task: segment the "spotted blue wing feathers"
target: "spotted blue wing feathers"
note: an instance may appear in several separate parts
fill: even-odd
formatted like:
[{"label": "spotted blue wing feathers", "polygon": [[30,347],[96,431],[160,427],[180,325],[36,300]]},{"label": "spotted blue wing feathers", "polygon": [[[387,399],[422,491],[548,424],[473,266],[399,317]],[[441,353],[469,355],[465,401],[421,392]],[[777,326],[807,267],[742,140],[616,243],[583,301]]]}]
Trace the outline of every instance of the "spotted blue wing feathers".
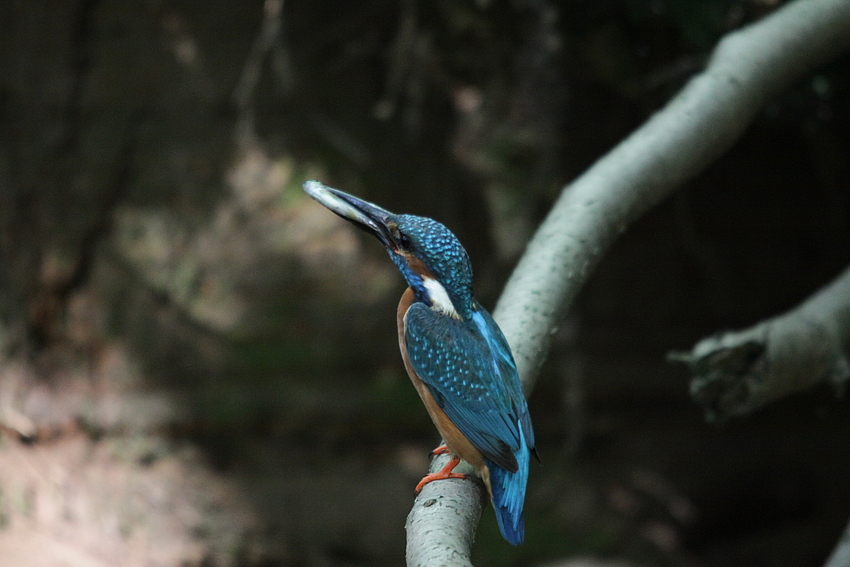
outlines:
[{"label": "spotted blue wing feathers", "polygon": [[408,310],[405,321],[405,344],[411,365],[447,416],[483,455],[489,468],[493,502],[500,530],[505,538],[513,545],[521,544],[524,534],[522,512],[527,481],[530,450],[534,445],[533,431],[513,359],[504,336],[486,311],[478,306],[469,321],[460,321],[439,313],[422,304],[415,303]]},{"label": "spotted blue wing feathers", "polygon": [[531,448],[535,448],[535,441],[533,429],[524,394],[523,394],[516,367],[509,345],[501,330],[492,317],[486,310],[478,306],[472,317],[472,321],[479,329],[487,341],[494,356],[500,374],[511,399],[517,404],[515,411],[520,423],[524,440],[521,444]]},{"label": "spotted blue wing feathers", "polygon": [[420,303],[414,303],[406,313],[405,340],[410,363],[448,417],[484,456],[508,471],[516,471],[518,466],[513,452],[519,448],[520,437],[514,404],[500,376],[495,374],[492,365],[493,358],[486,340],[477,333],[470,333],[466,323],[439,313]]}]

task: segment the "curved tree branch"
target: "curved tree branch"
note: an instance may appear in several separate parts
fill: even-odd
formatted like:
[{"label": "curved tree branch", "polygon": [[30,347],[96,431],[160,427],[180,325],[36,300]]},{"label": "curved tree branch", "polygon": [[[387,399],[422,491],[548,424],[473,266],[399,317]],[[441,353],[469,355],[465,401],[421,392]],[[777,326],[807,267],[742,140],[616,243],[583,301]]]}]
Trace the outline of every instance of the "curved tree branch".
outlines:
[{"label": "curved tree branch", "polygon": [[535,235],[506,286],[495,313],[513,349],[523,379],[529,389],[549,347],[551,334],[603,253],[630,224],[721,155],[736,142],[768,100],[829,61],[850,49],[850,3],[845,0],[796,0],[751,26],[724,36],[703,72],[692,79],[668,105],[567,187]]},{"label": "curved tree branch", "polygon": [[746,330],[723,333],[700,340],[690,352],[669,354],[669,359],[686,363],[694,376],[690,388],[692,397],[704,407],[708,420],[722,420],[735,416],[745,415],[781,397],[810,388],[821,382],[831,383],[840,392],[850,378],[850,268],[838,278],[791,311],[761,322]]},{"label": "curved tree branch", "polygon": [[[747,28],[726,35],[718,45],[706,69],[690,81],[668,105],[563,190],[562,195],[536,233],[507,284],[494,314],[511,344],[526,391],[530,391],[550,345],[552,333],[607,248],[634,221],[731,147],[770,98],[850,48],[850,3],[846,0],[796,0]],[[408,566],[435,565],[468,566],[472,538],[477,522],[477,514],[468,514],[447,499],[449,484],[468,494],[462,502],[481,501],[476,483],[448,481],[430,484],[416,500],[408,520]],[[420,521],[431,499],[444,502],[428,523]],[[458,517],[470,518],[450,532],[435,528]],[[426,552],[433,549],[443,550],[438,559]]]}]

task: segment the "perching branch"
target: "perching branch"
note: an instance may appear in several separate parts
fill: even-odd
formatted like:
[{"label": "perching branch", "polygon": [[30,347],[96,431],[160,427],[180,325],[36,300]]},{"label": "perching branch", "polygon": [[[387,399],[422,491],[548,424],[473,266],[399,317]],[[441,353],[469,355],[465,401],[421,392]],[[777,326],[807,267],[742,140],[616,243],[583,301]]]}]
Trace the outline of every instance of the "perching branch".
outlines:
[{"label": "perching branch", "polygon": [[[406,560],[408,567],[419,566],[445,566],[472,567],[470,558],[475,529],[480,519],[483,507],[487,501],[486,492],[482,484],[451,479],[426,484],[418,496],[406,522],[407,540]],[[439,470],[449,461],[449,455],[440,455],[432,460],[431,471]],[[462,461],[455,471],[473,477],[475,473],[474,468]]]},{"label": "perching branch", "polygon": [[690,352],[669,354],[670,359],[686,363],[694,376],[690,388],[692,397],[705,408],[708,419],[719,420],[743,415],[789,394],[807,389],[821,382],[826,382],[841,390],[850,378],[850,268],[841,276],[791,311],[761,322],[746,330],[723,333],[700,340]]},{"label": "perching branch", "polygon": [[[512,347],[526,391],[530,391],[550,345],[552,333],[607,248],[633,222],[730,148],[768,100],[811,72],[850,49],[850,3],[846,0],[795,0],[751,26],[723,37],[704,71],[691,80],[669,104],[566,188],[536,233],[507,284],[494,313]],[[469,566],[470,546],[478,517],[448,500],[448,491],[457,489],[467,494],[463,502],[480,501],[480,490],[474,482],[448,481],[428,484],[416,500],[407,522],[409,567],[432,565]],[[430,508],[424,505],[433,499],[442,504],[428,523],[419,520]],[[469,518],[451,532],[436,528],[458,517]],[[439,559],[428,551],[442,549]]]}]

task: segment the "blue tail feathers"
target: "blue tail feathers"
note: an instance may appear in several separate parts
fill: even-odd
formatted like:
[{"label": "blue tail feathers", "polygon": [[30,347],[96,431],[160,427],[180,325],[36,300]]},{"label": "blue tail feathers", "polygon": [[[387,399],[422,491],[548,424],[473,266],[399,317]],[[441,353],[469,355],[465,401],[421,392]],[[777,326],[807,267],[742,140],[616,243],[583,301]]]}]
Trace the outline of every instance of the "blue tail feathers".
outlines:
[{"label": "blue tail feathers", "polygon": [[522,544],[524,537],[524,528],[523,511],[528,474],[530,452],[524,441],[515,453],[519,465],[516,473],[511,473],[488,460],[487,465],[489,469],[492,494],[492,500],[500,530],[503,536],[510,544],[515,545]]}]

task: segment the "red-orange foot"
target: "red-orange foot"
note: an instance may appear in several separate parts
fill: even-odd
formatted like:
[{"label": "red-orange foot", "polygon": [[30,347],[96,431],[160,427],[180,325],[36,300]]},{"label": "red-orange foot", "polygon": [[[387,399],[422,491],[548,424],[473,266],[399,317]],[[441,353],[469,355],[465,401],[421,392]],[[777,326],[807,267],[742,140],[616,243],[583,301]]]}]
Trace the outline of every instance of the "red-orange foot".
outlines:
[{"label": "red-orange foot", "polygon": [[[455,456],[438,472],[426,475],[417,485],[415,489],[415,493],[418,494],[426,484],[436,480],[455,479],[464,479],[468,477],[464,474],[452,472],[456,466],[460,463],[460,457]],[[444,450],[437,454],[448,452],[448,449]],[[442,446],[434,451],[442,450]]]},{"label": "red-orange foot", "polygon": [[431,451],[431,456],[434,456],[451,453],[447,445],[442,445],[438,447]]}]

